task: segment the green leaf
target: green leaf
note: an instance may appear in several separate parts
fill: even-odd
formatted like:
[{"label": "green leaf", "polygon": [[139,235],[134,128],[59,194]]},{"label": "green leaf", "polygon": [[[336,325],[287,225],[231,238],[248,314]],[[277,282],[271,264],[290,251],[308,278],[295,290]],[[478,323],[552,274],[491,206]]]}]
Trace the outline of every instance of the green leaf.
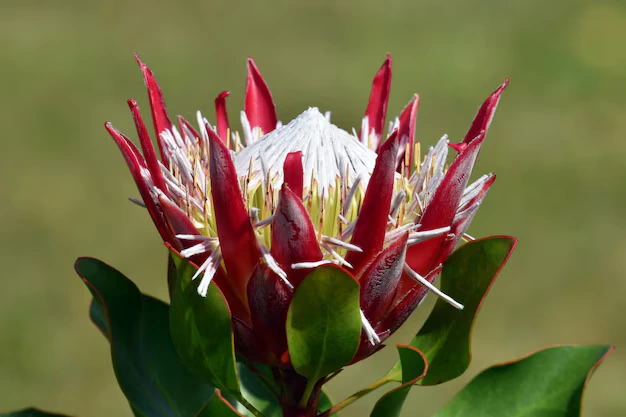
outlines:
[{"label": "green leaf", "polygon": [[215,393],[204,407],[195,417],[243,417],[243,415],[238,412],[221,394],[217,389]]},{"label": "green leaf", "polygon": [[65,415],[43,411],[35,408],[28,408],[21,410],[12,412],[4,413],[0,413],[0,417],[68,417]]},{"label": "green leaf", "polygon": [[[439,384],[453,379],[463,374],[467,369],[471,361],[471,333],[482,302],[498,274],[510,256],[518,240],[511,237],[490,237],[467,243],[452,254],[444,266],[441,279],[441,290],[464,305],[464,310],[458,310],[439,298],[433,310],[422,328],[409,344],[424,353],[429,365],[428,374],[418,382],[421,386]],[[399,380],[401,366],[398,362],[388,374],[395,380]]]},{"label": "green leaf", "polygon": [[317,268],[309,274],[296,290],[288,311],[286,328],[289,351],[292,363],[296,371],[308,379],[308,384],[302,401],[307,400],[315,382],[346,365],[354,356],[359,346],[361,330],[361,323],[359,305],[359,284],[351,275],[338,267],[329,265]]},{"label": "green leaf", "polygon": [[274,383],[271,369],[267,365],[261,364],[252,364],[245,360],[240,360],[237,365],[238,374],[240,379],[241,391],[244,397],[257,409],[266,417],[282,417],[282,408],[277,398],[278,392],[278,388]]},{"label": "green leaf", "polygon": [[371,414],[371,417],[399,417],[410,388],[426,375],[428,365],[424,356],[419,350],[412,346],[406,345],[399,345],[397,346],[402,366],[402,385],[384,394],[377,402]]},{"label": "green leaf", "polygon": [[523,358],[489,368],[477,376],[462,390],[435,416],[438,417],[491,416],[506,417],[579,417],[581,413],[582,397],[584,389],[594,370],[613,349],[613,346],[559,346],[544,349]]},{"label": "green leaf", "polygon": [[231,324],[231,314],[227,303],[222,293],[215,284],[210,284],[205,298],[198,294],[197,289],[200,279],[192,282],[191,278],[196,271],[195,267],[175,253],[171,252],[172,259],[178,272],[177,281],[174,287],[170,312],[170,330],[174,344],[178,353],[188,366],[202,376],[215,387],[231,394],[236,397],[240,395],[240,388],[236,368],[233,335]]},{"label": "green leaf", "polygon": [[184,417],[196,414],[206,402],[213,392],[213,388],[189,371],[177,354],[170,338],[168,322],[168,306],[159,300],[141,294],[136,286],[119,272],[99,260],[88,258],[80,258],[76,261],[75,268],[94,296],[90,309],[91,318],[111,343],[111,352],[114,370],[120,386],[136,416],[165,417]]}]

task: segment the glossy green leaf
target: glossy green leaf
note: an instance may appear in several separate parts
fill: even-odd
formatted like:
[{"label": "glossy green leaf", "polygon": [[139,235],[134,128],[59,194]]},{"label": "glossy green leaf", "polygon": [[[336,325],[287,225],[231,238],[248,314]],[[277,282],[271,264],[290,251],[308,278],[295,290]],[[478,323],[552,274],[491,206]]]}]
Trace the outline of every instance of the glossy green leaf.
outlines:
[{"label": "glossy green leaf", "polygon": [[240,390],[236,367],[233,336],[231,324],[231,314],[227,303],[222,293],[215,284],[210,284],[205,298],[198,294],[197,287],[201,280],[190,280],[197,269],[173,251],[171,255],[178,273],[172,296],[172,302],[170,310],[170,330],[174,344],[178,353],[188,366],[202,376],[214,386],[235,396],[239,395]]},{"label": "glossy green leaf", "polygon": [[28,408],[21,410],[12,412],[4,413],[0,413],[0,417],[68,417],[65,415],[43,411],[35,408]]},{"label": "glossy green leaf", "polygon": [[[467,243],[452,254],[444,266],[441,278],[441,290],[464,305],[464,310],[458,310],[439,298],[430,315],[422,328],[409,344],[424,353],[429,365],[429,373],[417,383],[421,385],[432,385],[446,382],[463,374],[471,362],[471,335],[474,323],[484,299],[499,272],[510,256],[518,240],[511,237],[490,237]],[[396,380],[400,380],[400,362],[389,373]]]},{"label": "glossy green leaf", "polygon": [[436,417],[494,416],[503,417],[580,417],[583,391],[594,370],[612,350],[613,346],[559,346],[544,349],[518,360],[494,366],[484,371],[476,377],[462,390],[439,412]]},{"label": "glossy green leaf", "polygon": [[296,290],[288,311],[286,327],[289,351],[292,363],[296,371],[308,379],[308,386],[304,396],[306,399],[316,381],[346,365],[355,355],[360,342],[361,324],[359,305],[359,284],[351,275],[338,267],[329,265],[317,268],[309,274]]},{"label": "glossy green leaf", "polygon": [[182,417],[196,414],[211,396],[213,388],[187,369],[177,354],[172,343],[169,332],[168,307],[165,303],[148,296],[142,295],[133,283],[116,270],[98,260],[89,258],[79,258],[74,267],[94,296],[90,311],[93,320],[110,342],[113,365],[118,382],[136,416],[162,417]]},{"label": "glossy green leaf", "polygon": [[[282,417],[282,408],[278,400],[278,388],[274,383],[271,370],[267,365],[250,363],[246,360],[240,359],[237,365],[238,374],[240,381],[242,395],[257,409],[262,413],[264,417]],[[252,416],[249,412],[243,415]]]},{"label": "glossy green leaf", "polygon": [[221,394],[217,389],[215,393],[204,407],[195,417],[243,417]]},{"label": "glossy green leaf", "polygon": [[398,350],[402,367],[402,385],[384,394],[377,402],[371,414],[371,417],[399,417],[410,388],[427,374],[428,365],[424,356],[419,350],[414,347],[407,345],[397,345]]}]

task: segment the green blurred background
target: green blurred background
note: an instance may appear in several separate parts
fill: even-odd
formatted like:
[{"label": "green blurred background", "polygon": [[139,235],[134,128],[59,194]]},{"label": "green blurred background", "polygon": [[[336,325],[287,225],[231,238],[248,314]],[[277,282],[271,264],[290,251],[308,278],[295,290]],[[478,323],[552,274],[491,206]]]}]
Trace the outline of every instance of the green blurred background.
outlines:
[{"label": "green blurred background", "polygon": [[[469,232],[474,235],[509,234],[519,237],[519,245],[484,306],[474,334],[474,361],[467,375],[445,386],[413,389],[404,416],[431,416],[453,393],[484,367],[553,343],[615,343],[619,347],[596,373],[585,397],[586,417],[626,416],[626,320],[624,310],[626,256],[626,3],[614,1],[404,1],[247,2],[236,0],[175,3],[164,1],[3,1],[0,5],[0,115],[2,144],[0,229],[3,290],[0,294],[0,411],[34,405],[82,417],[131,416],[110,367],[107,343],[86,318],[90,295],[72,269],[74,259],[81,255],[96,256],[122,270],[146,292],[165,298],[165,251],[147,214],[126,200],[138,194],[121,156],[101,125],[108,120],[135,138],[125,99],[136,98],[147,115],[148,106],[142,78],[131,54],[136,50],[153,69],[164,90],[170,113],[194,119],[197,108],[211,116],[214,98],[223,88],[232,91],[228,107],[235,122],[243,103],[246,56],[254,56],[272,91],[284,123],[311,105],[333,111],[333,122],[344,128],[358,127],[364,112],[372,78],[389,50],[395,67],[389,116],[397,114],[415,91],[421,94],[417,133],[422,144],[431,145],[445,132],[455,141],[461,139],[481,101],[507,76],[511,79],[484,146],[476,173],[497,172],[498,178]],[[392,347],[341,374],[330,386],[331,395],[338,401],[382,374],[396,359]],[[344,417],[365,416],[381,391],[345,409]],[[393,341],[407,341],[432,303],[431,299]]]}]

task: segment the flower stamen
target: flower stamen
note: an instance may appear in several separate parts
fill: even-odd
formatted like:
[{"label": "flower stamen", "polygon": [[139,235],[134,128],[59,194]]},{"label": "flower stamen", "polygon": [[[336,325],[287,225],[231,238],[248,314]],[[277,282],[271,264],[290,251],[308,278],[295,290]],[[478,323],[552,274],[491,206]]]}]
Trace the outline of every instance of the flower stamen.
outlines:
[{"label": "flower stamen", "polygon": [[409,238],[407,244],[409,246],[416,244],[435,237],[440,236],[447,233],[451,230],[450,226],[446,226],[446,227],[424,231],[412,232],[409,234]]},{"label": "flower stamen", "polygon": [[268,267],[282,279],[290,288],[294,288],[292,284],[288,281],[286,272],[281,268],[265,246],[261,245],[260,248],[261,248],[262,256],[266,263]]},{"label": "flower stamen", "polygon": [[360,310],[360,314],[362,323],[362,327],[365,332],[369,342],[373,346],[381,342],[381,340],[362,310]]},{"label": "flower stamen", "polygon": [[404,271],[413,279],[418,283],[426,288],[431,291],[440,298],[455,308],[459,310],[463,310],[464,306],[453,299],[449,296],[444,293],[431,283],[412,269],[405,263],[404,267]]},{"label": "flower stamen", "polygon": [[322,242],[339,247],[345,249],[349,251],[363,252],[361,248],[357,246],[332,237],[323,235],[322,238]]},{"label": "flower stamen", "polygon": [[198,270],[192,279],[196,278],[202,270],[206,270],[199,285],[197,289],[198,294],[203,297],[206,297],[208,290],[208,288],[216,273],[222,260],[222,256],[221,251],[218,246],[211,255],[203,264]]}]

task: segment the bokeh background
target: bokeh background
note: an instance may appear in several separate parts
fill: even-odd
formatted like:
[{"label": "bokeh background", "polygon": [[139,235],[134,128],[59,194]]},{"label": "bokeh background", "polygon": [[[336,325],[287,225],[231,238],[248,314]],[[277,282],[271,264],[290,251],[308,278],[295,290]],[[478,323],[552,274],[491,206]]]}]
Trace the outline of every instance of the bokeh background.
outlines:
[{"label": "bokeh background", "polygon": [[[234,122],[243,103],[246,56],[254,56],[274,95],[281,120],[287,122],[310,105],[333,111],[333,122],[346,129],[360,125],[373,76],[389,50],[393,54],[394,68],[390,115],[396,115],[416,91],[421,95],[417,134],[422,144],[431,145],[445,132],[454,140],[462,138],[478,106],[506,76],[511,78],[490,131],[475,173],[497,172],[498,178],[469,232],[474,235],[511,234],[521,239],[515,254],[502,273],[483,308],[473,337],[474,359],[468,374],[452,383],[434,388],[415,388],[410,395],[404,416],[430,416],[478,371],[495,362],[517,357],[543,346],[558,343],[615,343],[619,347],[597,371],[585,397],[586,417],[626,417],[626,276],[626,5],[623,1],[535,0],[515,2],[488,0],[297,1],[249,2],[238,0],[198,1],[0,1],[0,203],[0,266],[0,411],[32,405],[83,417],[131,416],[110,367],[107,343],[86,318],[90,295],[71,268],[77,255],[93,255],[119,268],[148,293],[165,298],[165,252],[147,214],[126,200],[138,194],[122,159],[102,125],[107,119],[134,138],[132,122],[124,100],[135,97],[147,115],[148,106],[141,75],[131,54],[136,50],[155,72],[163,88],[170,112],[193,119],[198,108],[212,115],[213,99],[222,89],[230,89],[229,108]],[[331,383],[330,393],[338,401],[384,373],[396,358],[392,347],[343,373]],[[345,409],[344,417],[366,416],[381,391]],[[425,316],[430,300],[393,341],[407,341]]]}]

